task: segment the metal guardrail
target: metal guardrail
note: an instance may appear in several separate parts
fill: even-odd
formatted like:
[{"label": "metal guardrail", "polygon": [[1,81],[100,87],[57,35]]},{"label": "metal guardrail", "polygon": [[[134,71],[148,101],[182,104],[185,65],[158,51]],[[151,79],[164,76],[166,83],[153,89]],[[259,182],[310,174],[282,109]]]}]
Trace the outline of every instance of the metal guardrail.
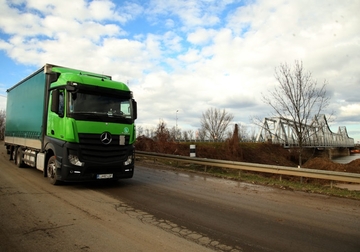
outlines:
[{"label": "metal guardrail", "polygon": [[303,168],[298,168],[290,167],[259,164],[251,163],[239,162],[223,160],[211,159],[192,157],[188,157],[175,155],[163,154],[150,152],[136,151],[136,156],[140,156],[152,158],[158,158],[181,162],[197,164],[208,166],[227,168],[241,170],[253,171],[267,173],[282,175],[286,175],[302,177],[322,179],[326,180],[335,181],[349,182],[354,183],[360,183],[360,174],[354,173],[340,172],[320,170]]}]

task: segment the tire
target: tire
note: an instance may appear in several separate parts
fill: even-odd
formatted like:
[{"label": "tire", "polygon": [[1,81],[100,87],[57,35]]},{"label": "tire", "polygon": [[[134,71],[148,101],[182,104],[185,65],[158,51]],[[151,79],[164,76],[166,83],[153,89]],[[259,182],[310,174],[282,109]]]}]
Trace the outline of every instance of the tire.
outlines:
[{"label": "tire", "polygon": [[12,145],[9,149],[9,154],[8,152],[9,156],[9,160],[12,161],[14,160],[15,154],[14,148]]},{"label": "tire", "polygon": [[48,161],[47,164],[46,171],[47,177],[49,181],[52,185],[56,185],[60,184],[60,182],[57,178],[56,169],[56,158],[55,156],[51,156]]},{"label": "tire", "polygon": [[16,148],[16,152],[14,161],[18,168],[20,168],[24,167],[23,156],[23,152],[21,147],[17,147],[19,148]]}]

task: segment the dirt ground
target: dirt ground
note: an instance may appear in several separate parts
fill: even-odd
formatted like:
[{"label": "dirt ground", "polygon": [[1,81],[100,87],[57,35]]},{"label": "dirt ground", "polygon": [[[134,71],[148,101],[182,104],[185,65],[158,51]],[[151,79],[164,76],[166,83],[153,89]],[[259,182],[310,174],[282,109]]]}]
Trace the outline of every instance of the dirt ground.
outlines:
[{"label": "dirt ground", "polygon": [[342,164],[336,163],[327,158],[320,158],[316,157],[307,161],[303,166],[305,168],[316,169],[333,171],[346,172],[356,173],[360,173],[360,159],[353,160],[353,161],[347,164]]},{"label": "dirt ground", "polygon": [[[283,148],[282,146],[265,143],[242,143],[231,141],[211,143],[185,143],[157,141],[144,137],[138,137],[135,144],[136,150],[186,156],[189,156],[190,151],[189,144],[196,144],[196,156],[202,158],[218,159],[245,162],[284,166],[297,167],[298,163],[299,165],[297,152],[293,150]],[[360,159],[355,160],[347,164],[341,164],[333,162],[331,159],[324,157],[317,157],[313,152],[305,152],[302,159],[303,163],[302,168],[316,169],[343,172],[360,173]]]}]

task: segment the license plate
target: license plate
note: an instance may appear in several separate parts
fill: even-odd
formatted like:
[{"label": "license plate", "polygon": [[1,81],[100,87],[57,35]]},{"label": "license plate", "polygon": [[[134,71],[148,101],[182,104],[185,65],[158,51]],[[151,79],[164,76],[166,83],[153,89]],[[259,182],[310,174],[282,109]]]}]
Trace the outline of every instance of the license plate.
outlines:
[{"label": "license plate", "polygon": [[97,179],[108,179],[113,178],[113,174],[97,174]]}]

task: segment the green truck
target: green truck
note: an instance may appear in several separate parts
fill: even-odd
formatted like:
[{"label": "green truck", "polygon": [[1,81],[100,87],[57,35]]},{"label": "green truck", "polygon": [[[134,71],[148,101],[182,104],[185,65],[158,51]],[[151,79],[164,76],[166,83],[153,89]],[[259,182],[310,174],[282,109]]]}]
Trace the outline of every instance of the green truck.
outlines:
[{"label": "green truck", "polygon": [[112,80],[110,76],[49,64],[45,64],[43,67],[7,90],[7,99],[5,133],[4,140],[9,159],[14,161],[17,167],[30,166],[42,171],[44,176],[53,184],[58,184],[62,182],[81,181],[114,180],[133,177],[135,152],[134,145],[136,134],[134,121],[137,117],[137,105],[132,93],[126,84]]}]

